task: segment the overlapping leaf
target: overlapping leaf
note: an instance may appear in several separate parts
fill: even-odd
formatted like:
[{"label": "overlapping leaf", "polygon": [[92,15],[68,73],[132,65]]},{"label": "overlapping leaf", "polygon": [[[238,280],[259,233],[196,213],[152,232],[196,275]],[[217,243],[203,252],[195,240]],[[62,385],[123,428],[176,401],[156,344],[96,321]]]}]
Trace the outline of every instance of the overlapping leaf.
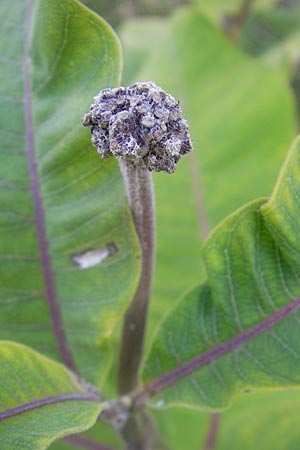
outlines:
[{"label": "overlapping leaf", "polygon": [[0,409],[0,446],[6,450],[42,450],[47,448],[51,442],[66,435],[80,432],[92,426],[95,422],[101,410],[101,401],[95,392],[80,384],[74,375],[63,366],[22,345],[6,341],[0,341],[1,372]]},{"label": "overlapping leaf", "polygon": [[[299,200],[300,196],[300,139],[292,147],[270,200],[257,200],[247,205],[229,217],[219,225],[209,238],[204,247],[204,258],[208,276],[207,282],[188,294],[162,323],[144,367],[144,377],[146,381],[156,377],[208,350],[224,348],[231,338],[237,337],[236,345],[219,354],[199,370],[162,394],[164,400],[169,404],[184,403],[204,409],[221,409],[227,406],[234,396],[245,389],[278,388],[300,387],[298,342],[300,337],[299,317],[299,304],[293,300],[300,294],[299,236],[300,230]],[[259,323],[261,327],[255,337],[243,337],[245,330],[254,329]],[[263,325],[267,319],[275,316],[283,319],[269,328]],[[286,316],[287,306],[293,309],[292,314]]]},{"label": "overlapping leaf", "polygon": [[116,321],[120,318],[133,294],[139,270],[138,259],[139,252],[129,212],[124,198],[122,182],[116,162],[100,160],[90,142],[89,132],[81,126],[81,117],[86,112],[93,97],[101,88],[117,84],[120,70],[120,53],[118,41],[109,26],[97,16],[74,0],[18,0],[13,4],[7,0],[0,4],[1,19],[0,86],[1,105],[0,110],[0,261],[0,337],[25,343],[54,358],[62,359],[70,367],[78,369],[88,380],[98,383],[105,377],[112,356],[106,342]]}]

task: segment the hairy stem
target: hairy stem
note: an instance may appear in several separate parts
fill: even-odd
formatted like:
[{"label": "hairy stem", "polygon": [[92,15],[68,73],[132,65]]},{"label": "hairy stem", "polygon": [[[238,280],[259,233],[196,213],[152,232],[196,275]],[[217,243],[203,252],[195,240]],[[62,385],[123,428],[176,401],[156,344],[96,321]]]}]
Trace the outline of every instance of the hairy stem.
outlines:
[{"label": "hairy stem", "polygon": [[118,380],[118,390],[120,395],[126,394],[134,390],[138,384],[138,375],[143,349],[146,326],[148,306],[151,292],[153,272],[154,238],[155,229],[154,218],[154,202],[152,176],[146,169],[138,168],[129,162],[124,160],[120,160],[120,166],[124,179],[126,192],[142,251],[141,261],[142,265],[139,283],[134,297],[124,317],[119,363]]},{"label": "hairy stem", "polygon": [[160,436],[155,424],[152,419],[149,413],[142,408],[138,408],[135,410],[133,409],[132,413],[129,417],[127,422],[122,430],[121,435],[125,443],[125,450],[170,450],[167,445]]}]

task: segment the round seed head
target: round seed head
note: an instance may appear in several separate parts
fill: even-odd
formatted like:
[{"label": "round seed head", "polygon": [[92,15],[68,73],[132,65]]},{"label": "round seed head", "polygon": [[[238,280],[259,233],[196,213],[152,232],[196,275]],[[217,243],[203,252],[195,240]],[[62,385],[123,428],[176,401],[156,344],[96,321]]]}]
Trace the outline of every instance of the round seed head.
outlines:
[{"label": "round seed head", "polygon": [[83,116],[83,126],[91,126],[92,143],[96,148],[101,157],[105,158],[113,155],[118,158],[123,158],[135,165],[153,171],[166,171],[172,174],[181,156],[192,150],[192,146],[187,121],[183,118],[181,109],[178,102],[153,82],[139,82],[130,86],[110,89],[104,89],[96,95],[88,113]]}]

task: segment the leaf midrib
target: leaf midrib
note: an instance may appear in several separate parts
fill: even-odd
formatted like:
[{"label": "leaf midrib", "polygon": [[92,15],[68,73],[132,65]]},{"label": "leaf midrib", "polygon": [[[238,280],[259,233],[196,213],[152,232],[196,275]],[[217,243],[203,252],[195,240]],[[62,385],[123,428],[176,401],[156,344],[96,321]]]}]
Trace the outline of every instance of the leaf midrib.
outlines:
[{"label": "leaf midrib", "polygon": [[42,200],[39,177],[37,168],[35,150],[33,120],[32,114],[31,97],[30,66],[30,33],[33,4],[33,0],[26,0],[25,15],[24,38],[24,52],[23,69],[24,91],[24,108],[25,134],[27,146],[27,152],[28,166],[31,183],[31,188],[35,213],[34,222],[36,228],[40,259],[43,274],[45,290],[45,296],[47,300],[52,323],[52,327],[55,337],[57,346],[61,356],[62,360],[71,370],[75,371],[75,365],[71,351],[68,346],[58,301],[54,279],[51,260],[46,232],[45,215]]},{"label": "leaf midrib", "polygon": [[17,406],[0,411],[0,423],[4,420],[23,414],[27,412],[42,408],[42,407],[64,402],[71,401],[85,401],[100,402],[103,398],[95,392],[81,392],[79,393],[68,393],[45,397],[21,404]]},{"label": "leaf midrib", "polygon": [[235,350],[245,343],[258,336],[270,329],[275,325],[291,315],[300,308],[300,298],[293,300],[273,314],[246,330],[242,331],[226,341],[214,346],[208,350],[191,359],[153,380],[142,390],[135,395],[136,401],[140,401],[149,396],[153,396],[167,389],[177,382],[203,367],[204,367],[223,356]]}]

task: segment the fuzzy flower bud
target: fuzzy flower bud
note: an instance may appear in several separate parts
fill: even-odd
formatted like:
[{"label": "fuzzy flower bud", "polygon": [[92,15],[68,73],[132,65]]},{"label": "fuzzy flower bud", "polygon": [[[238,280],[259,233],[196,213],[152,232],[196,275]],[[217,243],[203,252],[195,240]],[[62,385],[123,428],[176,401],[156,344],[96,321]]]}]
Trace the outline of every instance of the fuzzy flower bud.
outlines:
[{"label": "fuzzy flower bud", "polygon": [[94,97],[94,102],[91,106],[89,113],[83,117],[83,126],[91,126],[92,142],[103,159],[112,155],[130,161],[133,165],[153,171],[165,171],[172,173],[181,156],[191,151],[192,147],[187,121],[183,118],[181,109],[177,101],[153,82],[138,82],[131,86],[101,90],[98,95]]}]

